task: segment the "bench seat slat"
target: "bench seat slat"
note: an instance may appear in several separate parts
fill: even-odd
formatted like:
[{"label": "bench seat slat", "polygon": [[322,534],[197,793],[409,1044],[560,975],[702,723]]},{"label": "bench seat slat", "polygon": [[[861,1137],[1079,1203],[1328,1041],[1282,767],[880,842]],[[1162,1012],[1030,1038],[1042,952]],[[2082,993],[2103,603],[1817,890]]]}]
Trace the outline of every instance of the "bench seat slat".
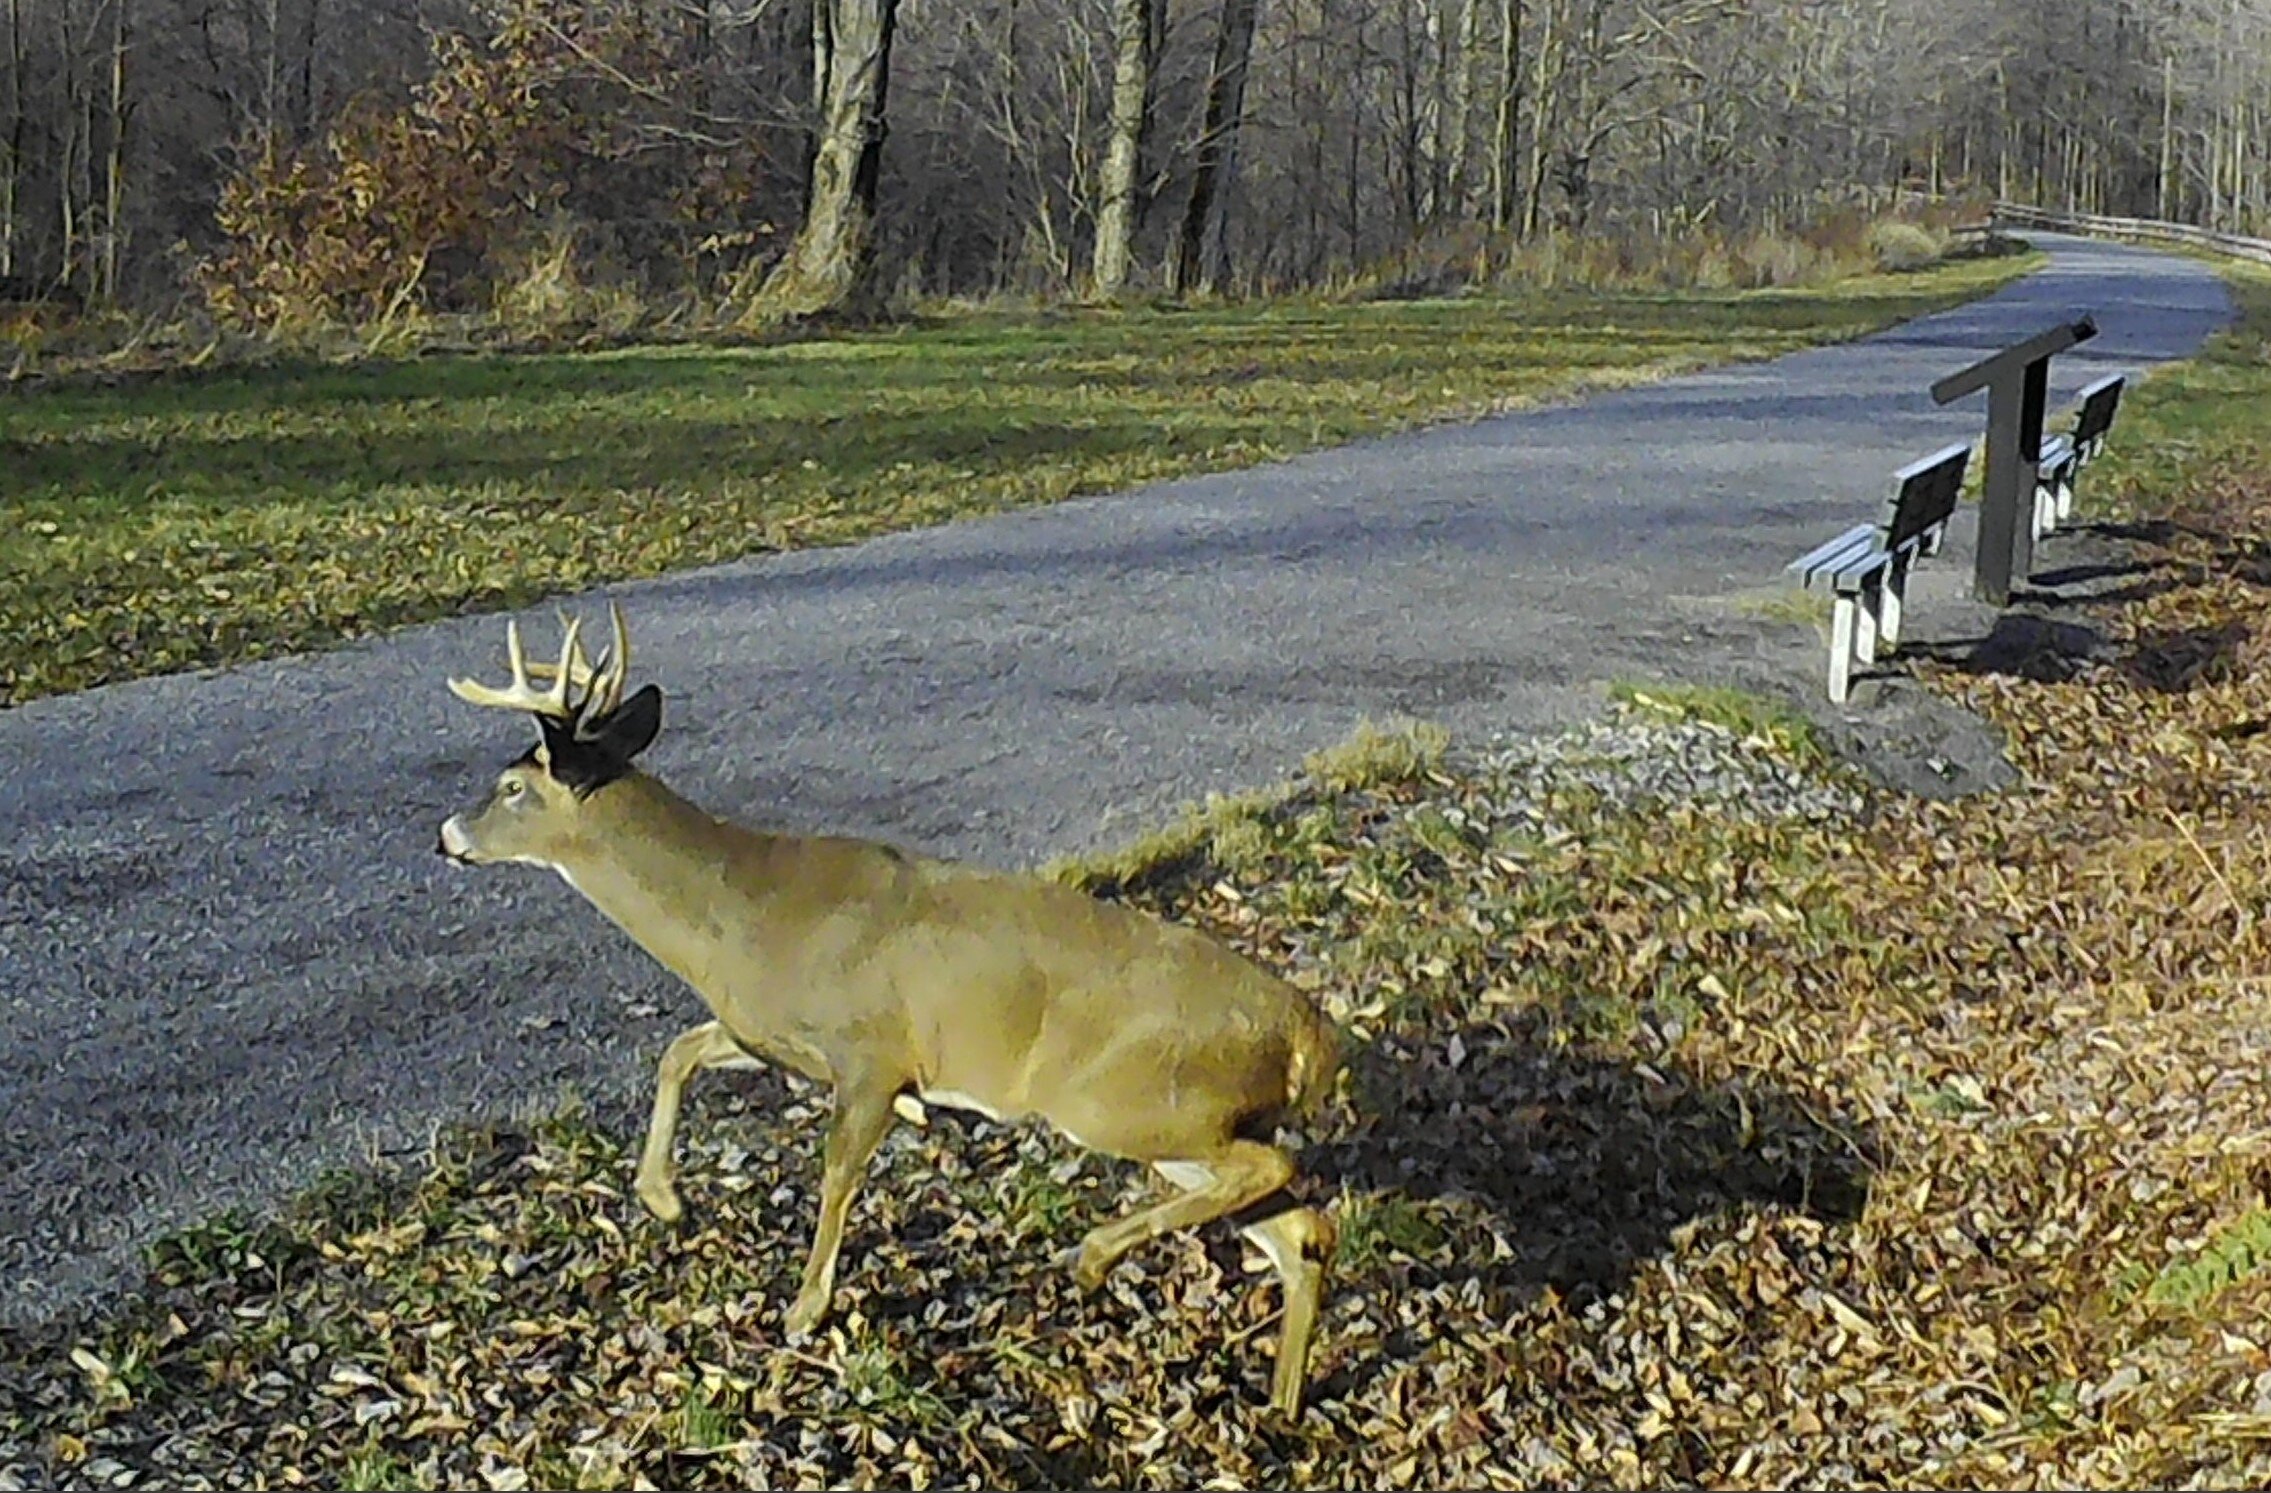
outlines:
[{"label": "bench seat slat", "polygon": [[1835,551],[1821,556],[1802,571],[1802,583],[1811,586],[1852,566],[1869,560],[1873,557],[1887,561],[1891,557],[1876,542],[1874,531],[1858,540],[1848,544]]},{"label": "bench seat slat", "polygon": [[1786,568],[1796,570],[1808,568],[1847,548],[1858,542],[1873,540],[1879,533],[1878,526],[1871,524],[1858,524],[1792,561]]},{"label": "bench seat slat", "polygon": [[1891,568],[1895,557],[1891,551],[1879,549],[1856,556],[1843,565],[1828,572],[1838,589],[1843,590],[1856,589],[1871,577]]}]

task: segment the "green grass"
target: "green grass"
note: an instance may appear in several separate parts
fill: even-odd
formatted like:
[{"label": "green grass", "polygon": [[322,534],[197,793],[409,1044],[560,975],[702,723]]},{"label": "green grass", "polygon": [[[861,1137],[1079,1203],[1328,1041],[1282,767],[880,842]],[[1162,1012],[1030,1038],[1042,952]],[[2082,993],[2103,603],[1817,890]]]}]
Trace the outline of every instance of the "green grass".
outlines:
[{"label": "green grass", "polygon": [[1101,851],[1054,859],[1041,867],[1040,875],[1093,891],[1108,892],[1168,875],[1202,857],[1231,871],[1256,871],[1267,865],[1277,847],[1270,816],[1301,798],[1312,787],[1332,794],[1413,781],[1439,768],[1450,741],[1447,731],[1430,721],[1398,720],[1383,724],[1366,719],[1346,739],[1306,757],[1301,775],[1240,795],[1211,794],[1162,827]]},{"label": "green grass", "polygon": [[1759,737],[1799,760],[1818,765],[1828,762],[1831,754],[1811,721],[1787,703],[1733,688],[1654,681],[1616,681],[1609,687],[1612,700],[1675,719],[1702,721],[1722,727],[1740,737]]},{"label": "green grass", "polygon": [[2271,460],[2271,267],[2229,261],[2219,265],[2240,314],[2233,327],[2215,337],[2199,357],[2162,366],[2129,383],[2104,455],[2081,480],[2076,499],[2090,515],[2165,514],[2191,491],[2243,480]]},{"label": "green grass", "polygon": [[2195,1313],[2240,1282],[2271,1266],[2271,1209],[2257,1207],[2219,1228],[2198,1253],[2170,1263],[2153,1279],[2145,1294],[2154,1305]]},{"label": "green grass", "polygon": [[1428,1207],[1393,1192],[1351,1193],[1338,1202],[1339,1233],[1334,1268],[1358,1274],[1371,1270],[1398,1256],[1423,1263],[1440,1257],[1448,1240],[1445,1233],[1431,1218]]},{"label": "green grass", "polygon": [[69,380],[0,397],[0,447],[9,471],[0,518],[0,705],[124,678],[315,648],[401,625],[778,548],[828,544],[1197,471],[1235,467],[1386,430],[1848,338],[1981,293],[2034,263],[2013,258],[1797,291],[1681,295],[1552,293],[1461,301],[962,315],[882,332],[755,348],[650,348],[561,356],[442,356],[348,366],[281,366],[171,375],[105,387]]}]

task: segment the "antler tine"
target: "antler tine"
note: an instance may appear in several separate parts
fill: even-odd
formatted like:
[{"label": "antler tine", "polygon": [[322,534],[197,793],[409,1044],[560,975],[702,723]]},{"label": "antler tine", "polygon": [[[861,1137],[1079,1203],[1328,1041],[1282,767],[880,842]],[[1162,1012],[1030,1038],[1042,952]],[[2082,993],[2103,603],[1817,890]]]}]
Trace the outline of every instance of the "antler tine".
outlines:
[{"label": "antler tine", "polygon": [[[629,644],[627,628],[620,605],[610,600],[611,643],[595,667],[579,645],[573,654],[572,667],[575,686],[585,692],[582,719],[599,720],[610,714],[620,705],[628,676]],[[558,665],[534,665],[540,677],[552,678],[559,674]]]},{"label": "antler tine", "polygon": [[[507,638],[508,659],[513,677],[510,685],[500,689],[453,676],[447,681],[451,691],[474,705],[527,711],[566,721],[576,714],[567,697],[581,652],[578,641],[579,621],[568,621],[559,665],[530,665],[526,659],[516,620],[508,620]],[[552,688],[540,691],[532,681],[532,673],[551,676]]]},{"label": "antler tine", "polygon": [[628,675],[630,648],[626,623],[619,603],[610,598],[609,607],[612,638],[592,687],[592,700],[597,703],[600,715],[611,714],[620,704]]},{"label": "antler tine", "polygon": [[[579,717],[587,722],[602,719],[619,707],[627,679],[629,648],[627,629],[619,603],[610,602],[612,641],[595,667],[580,644],[562,654],[568,676],[583,696]],[[538,678],[557,681],[563,673],[561,664],[533,664],[530,671]]]}]

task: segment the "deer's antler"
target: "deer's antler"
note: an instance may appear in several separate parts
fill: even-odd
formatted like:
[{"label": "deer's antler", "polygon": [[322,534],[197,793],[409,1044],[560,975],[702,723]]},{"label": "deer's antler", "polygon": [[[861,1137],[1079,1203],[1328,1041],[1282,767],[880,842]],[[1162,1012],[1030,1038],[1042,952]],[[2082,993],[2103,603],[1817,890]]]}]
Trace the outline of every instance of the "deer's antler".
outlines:
[{"label": "deer's antler", "polygon": [[[513,681],[502,689],[455,677],[446,681],[454,694],[474,705],[525,711],[563,721],[588,722],[606,718],[620,703],[627,675],[629,647],[626,625],[619,605],[610,602],[612,643],[595,668],[580,646],[580,619],[563,617],[565,635],[557,664],[527,663],[516,621],[508,620],[507,648]],[[536,679],[549,679],[549,688],[538,689]]]}]

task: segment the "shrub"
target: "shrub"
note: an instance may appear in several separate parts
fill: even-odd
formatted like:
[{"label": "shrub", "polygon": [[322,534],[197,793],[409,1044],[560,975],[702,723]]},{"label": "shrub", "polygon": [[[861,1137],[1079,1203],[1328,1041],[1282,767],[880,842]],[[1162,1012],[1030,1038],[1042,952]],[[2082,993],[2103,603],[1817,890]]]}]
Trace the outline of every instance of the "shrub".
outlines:
[{"label": "shrub", "polygon": [[1744,283],[1751,288],[1797,286],[1822,278],[1830,258],[1803,240],[1770,230],[1761,229],[1748,234],[1735,249],[1735,256],[1742,269]]},{"label": "shrub", "polygon": [[197,278],[220,321],[273,335],[330,325],[391,327],[429,311],[500,316],[520,332],[634,326],[643,315],[637,278],[599,272],[598,250],[690,284],[735,275],[773,240],[771,227],[750,218],[771,186],[772,164],[757,140],[715,140],[669,116],[682,105],[670,83],[681,71],[671,37],[628,16],[594,11],[587,23],[540,0],[504,0],[491,35],[441,34],[433,44],[433,72],[403,100],[357,99],[319,143],[295,154],[255,140],[242,170],[225,184],[217,220],[226,242],[197,268]]},{"label": "shrub", "polygon": [[1914,271],[1929,267],[1939,259],[1944,251],[1944,240],[1930,230],[1918,224],[1896,219],[1885,219],[1870,226],[1866,241],[1871,256],[1878,269],[1888,272]]},{"label": "shrub", "polygon": [[289,156],[263,142],[245,170],[225,184],[216,221],[229,241],[198,270],[209,301],[221,319],[268,332],[289,333],[327,324],[365,325],[386,319],[407,304],[444,304],[476,274],[498,238],[510,239],[525,223],[532,204],[548,206],[559,190],[541,170],[569,126],[547,104],[530,55],[447,34],[435,39],[435,73],[418,88],[409,109],[392,109],[368,97],[352,106],[317,149]]},{"label": "shrub", "polygon": [[565,335],[595,333],[603,337],[618,337],[638,327],[648,316],[647,303],[625,276],[597,278],[580,247],[578,225],[570,218],[551,224],[535,247],[503,255],[502,273],[493,291],[492,316],[501,328],[522,339],[551,340]]}]

